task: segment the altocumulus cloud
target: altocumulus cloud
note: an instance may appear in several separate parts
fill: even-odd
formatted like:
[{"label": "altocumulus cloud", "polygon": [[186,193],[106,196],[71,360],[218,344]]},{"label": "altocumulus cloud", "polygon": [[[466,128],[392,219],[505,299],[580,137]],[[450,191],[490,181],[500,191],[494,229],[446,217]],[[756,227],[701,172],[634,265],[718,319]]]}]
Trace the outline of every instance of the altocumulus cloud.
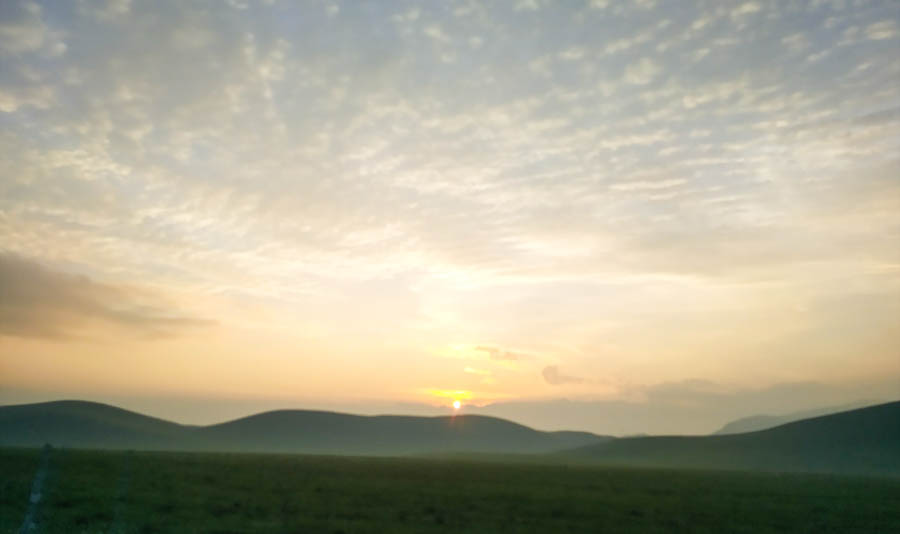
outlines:
[{"label": "altocumulus cloud", "polygon": [[11,254],[0,254],[0,336],[51,338],[64,338],[74,334],[86,323],[95,320],[119,326],[132,332],[152,337],[172,335],[184,329],[213,325],[213,321],[182,315],[178,310],[163,307],[159,296],[129,288],[95,282],[86,277],[46,269],[38,263]]},{"label": "altocumulus cloud", "polygon": [[[123,332],[182,334],[203,323],[164,299],[221,299],[256,320],[243,304],[248,298],[292,333],[302,331],[322,340],[321,353],[345,352],[344,339],[358,340],[361,355],[387,332],[411,354],[469,339],[497,344],[479,354],[498,368],[528,372],[536,383],[546,362],[626,382],[674,382],[694,374],[692,363],[727,354],[719,381],[738,375],[776,381],[809,369],[809,379],[826,382],[866,374],[897,377],[895,302],[900,302],[900,209],[898,14],[895,2],[650,1],[532,2],[389,2],[376,9],[364,2],[44,2],[1,0],[0,13],[0,237],[1,249],[47,266],[28,273],[31,283],[4,284],[2,333],[21,335],[74,335],[98,324]],[[533,395],[532,386],[516,386],[499,374],[496,393]],[[636,354],[653,355],[653,377],[631,359]],[[347,376],[338,359],[329,359],[332,377]],[[52,271],[73,265],[90,280]],[[619,348],[602,362],[592,354],[608,353],[607,340]],[[140,286],[161,288],[153,297],[135,290]],[[528,347],[527,362],[520,355],[506,347]],[[405,363],[396,359],[379,363],[385,370]],[[601,389],[593,378],[577,389]],[[414,380],[431,383],[430,370]],[[565,378],[556,367],[548,380]],[[559,347],[582,347],[581,355]]]}]

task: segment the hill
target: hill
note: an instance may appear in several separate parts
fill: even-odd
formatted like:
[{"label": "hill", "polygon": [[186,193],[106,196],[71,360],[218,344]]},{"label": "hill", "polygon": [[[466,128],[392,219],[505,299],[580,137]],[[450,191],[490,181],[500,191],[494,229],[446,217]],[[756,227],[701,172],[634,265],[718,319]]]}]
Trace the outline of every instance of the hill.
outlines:
[{"label": "hill", "polygon": [[452,417],[362,416],[319,411],[287,410],[268,412],[216,425],[204,426],[185,426],[106,405],[81,401],[60,401],[46,403],[0,407],[0,446],[38,446],[48,443],[57,446],[78,448],[243,452],[313,453],[327,454],[388,455],[429,454],[455,452],[494,453],[547,453],[601,442],[609,438],[581,432],[541,432],[503,419],[474,415],[460,415]]},{"label": "hill", "polygon": [[185,426],[103,404],[79,401],[59,401],[43,403],[6,406],[0,407],[0,446],[39,446],[45,443],[67,447],[121,449],[168,449],[176,445],[183,447],[190,438],[193,427]]},{"label": "hill", "polygon": [[808,410],[781,415],[754,415],[731,421],[715,432],[716,435],[752,432],[776,427],[788,423],[801,420],[855,409],[878,404],[876,401],[860,401],[851,404]]},{"label": "hill", "polygon": [[704,436],[675,436],[623,438],[562,453],[566,458],[606,464],[655,467],[851,473],[886,475],[900,475],[900,401],[798,421],[762,431],[740,434]]},{"label": "hill", "polygon": [[452,417],[362,416],[325,412],[291,410],[269,412],[218,425],[202,428],[199,432],[211,443],[227,444],[229,449],[286,452],[298,450],[331,454],[409,454],[459,452],[495,452],[538,453],[563,450],[570,444],[581,445],[600,442],[605,439],[592,434],[579,432],[540,432],[525,426],[498,418],[476,415],[460,415]]}]

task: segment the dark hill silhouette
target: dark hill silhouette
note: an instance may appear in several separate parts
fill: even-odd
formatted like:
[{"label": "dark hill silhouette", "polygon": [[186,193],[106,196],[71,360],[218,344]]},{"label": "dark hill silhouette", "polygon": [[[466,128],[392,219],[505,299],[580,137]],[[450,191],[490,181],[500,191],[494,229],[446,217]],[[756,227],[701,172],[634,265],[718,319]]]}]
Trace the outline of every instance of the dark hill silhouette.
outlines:
[{"label": "dark hill silhouette", "polygon": [[754,415],[731,421],[715,432],[715,435],[744,433],[773,428],[788,423],[801,420],[860,408],[881,403],[877,401],[859,401],[854,403],[840,406],[835,406],[797,412],[781,415]]},{"label": "dark hill silhouette", "polygon": [[272,411],[212,426],[185,426],[106,405],[80,401],[60,401],[47,403],[0,407],[0,446],[39,446],[45,443],[63,447],[84,448],[246,452],[310,453],[370,455],[399,455],[459,452],[496,453],[547,453],[597,443],[609,438],[582,432],[541,432],[503,419],[474,415],[460,415],[453,417],[363,416],[328,412],[295,410]]},{"label": "dark hill silhouette", "polygon": [[900,401],[793,422],[767,430],[741,434],[702,436],[674,436],[623,438],[562,453],[565,457],[607,464],[658,467],[854,473],[861,474],[900,475]]},{"label": "dark hill silhouette", "polygon": [[592,434],[579,432],[541,432],[503,419],[476,415],[460,415],[452,417],[376,416],[362,416],[325,412],[292,410],[269,412],[201,429],[202,434],[216,443],[228,443],[230,448],[241,450],[291,451],[296,450],[324,453],[353,454],[408,454],[462,451],[536,453],[563,450],[570,443],[586,444],[600,442],[603,438]]},{"label": "dark hill silhouette", "polygon": [[48,443],[61,446],[82,448],[149,449],[165,449],[177,444],[183,444],[192,433],[193,427],[185,426],[104,404],[79,401],[57,401],[44,403],[7,406],[0,407],[0,445],[33,446]]}]

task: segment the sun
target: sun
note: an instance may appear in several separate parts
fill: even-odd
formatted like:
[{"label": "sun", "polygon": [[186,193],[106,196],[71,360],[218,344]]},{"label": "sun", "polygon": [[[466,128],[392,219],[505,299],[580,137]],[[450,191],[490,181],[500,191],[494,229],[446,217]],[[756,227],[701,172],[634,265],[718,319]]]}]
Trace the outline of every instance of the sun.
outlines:
[{"label": "sun", "polygon": [[461,406],[461,401],[457,400],[454,400],[452,404],[454,410],[459,410]]}]

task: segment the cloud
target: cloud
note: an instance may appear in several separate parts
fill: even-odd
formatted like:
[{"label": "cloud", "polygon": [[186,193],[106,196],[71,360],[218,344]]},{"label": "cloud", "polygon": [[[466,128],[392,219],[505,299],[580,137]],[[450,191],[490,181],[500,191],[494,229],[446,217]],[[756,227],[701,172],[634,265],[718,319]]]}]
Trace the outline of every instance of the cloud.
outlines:
[{"label": "cloud", "polygon": [[615,190],[622,191],[656,190],[673,188],[687,183],[687,181],[683,179],[662,179],[664,180],[652,181],[646,181],[640,180],[636,181],[610,184],[610,188]]},{"label": "cloud", "polygon": [[0,55],[16,55],[41,51],[54,57],[66,52],[66,46],[58,32],[53,31],[43,22],[41,6],[33,1],[23,1],[11,0],[0,3]]},{"label": "cloud", "polygon": [[810,44],[808,37],[803,32],[799,32],[782,38],[781,43],[791,51],[799,53],[809,48]]},{"label": "cloud", "polygon": [[481,376],[491,376],[491,371],[483,369],[475,368],[468,366],[464,368],[464,373],[471,374]]},{"label": "cloud", "polygon": [[643,10],[650,10],[654,8],[657,4],[657,0],[634,0],[635,6]]},{"label": "cloud", "polygon": [[491,360],[504,361],[516,361],[528,359],[531,357],[525,353],[512,351],[490,346],[478,346],[473,350],[485,353],[488,355]]},{"label": "cloud", "polygon": [[731,18],[738,18],[755,13],[761,11],[762,7],[759,3],[754,1],[745,2],[731,11]]},{"label": "cloud", "polygon": [[660,72],[661,68],[650,58],[644,57],[627,67],[625,73],[625,79],[628,83],[636,85],[645,85],[652,81]]},{"label": "cloud", "polygon": [[580,60],[585,56],[586,52],[584,48],[580,47],[571,47],[559,53],[558,56],[561,60],[566,61],[576,61]]},{"label": "cloud", "polygon": [[[895,78],[893,6],[876,2],[848,17],[829,2],[797,18],[787,3],[759,2],[766,12],[729,16],[741,4],[595,1],[593,11],[569,3],[539,2],[540,13],[512,13],[514,5],[498,2],[374,10],[359,2],[341,2],[339,16],[329,17],[324,3],[234,2],[244,9],[211,10],[195,3],[0,3],[0,111],[0,241],[6,251],[50,265],[77,265],[94,280],[140,281],[176,296],[179,291],[266,302],[301,324],[342,325],[362,344],[373,344],[391,322],[395,339],[438,347],[457,339],[504,340],[545,353],[547,338],[569,348],[592,345],[601,332],[616,336],[618,363],[646,350],[648,325],[662,327],[659,344],[676,347],[692,341],[750,373],[760,358],[792,377],[800,359],[817,373],[873,372],[892,346],[846,330],[848,353],[816,367],[808,339],[779,337],[768,328],[758,355],[739,357],[756,336],[720,335],[752,320],[847,291],[898,296],[896,141],[900,126],[894,109],[900,93]],[[657,379],[678,379],[700,356],[673,355],[654,366]],[[778,321],[775,327],[822,328],[820,314]],[[491,346],[482,358],[517,360],[525,355]],[[852,46],[837,48],[843,31],[853,24]],[[78,324],[70,312],[57,330],[76,332]],[[291,32],[283,20],[306,20],[305,32]],[[168,317],[167,306],[153,300],[151,317]],[[124,325],[97,312],[87,320]],[[775,350],[804,356],[774,361]],[[692,327],[664,329],[678,318]],[[397,321],[398,296],[405,320]],[[67,48],[54,56],[55,42]]]},{"label": "cloud", "polygon": [[94,282],[87,277],[68,274],[50,270],[37,263],[15,256],[0,253],[0,335],[45,338],[64,338],[77,334],[81,327],[93,320],[116,326],[129,331],[154,337],[172,335],[187,329],[215,324],[210,321],[183,315],[177,309],[161,307],[158,296],[128,288]]},{"label": "cloud", "polygon": [[515,7],[515,11],[536,11],[540,9],[540,6],[537,0],[517,0]]},{"label": "cloud", "polygon": [[578,377],[562,374],[557,366],[546,366],[542,372],[542,376],[547,383],[553,385],[558,385],[579,383],[583,383],[584,379]]},{"label": "cloud", "polygon": [[[361,13],[347,5],[337,21],[301,6],[252,6],[242,12],[210,13],[185,6],[152,7],[121,3],[114,13],[141,30],[121,33],[112,21],[89,27],[107,46],[93,49],[73,40],[74,51],[46,66],[18,57],[0,77],[0,109],[16,114],[3,144],[5,180],[0,185],[0,208],[24,245],[14,250],[30,257],[63,246],[52,241],[64,232],[78,240],[68,259],[85,263],[126,267],[141,275],[174,274],[206,284],[280,296],[336,280],[377,278],[401,273],[423,284],[440,275],[445,282],[489,285],[514,272],[543,269],[540,248],[518,246],[529,241],[567,241],[573,235],[606,241],[610,255],[587,251],[583,265],[556,261],[557,276],[618,269],[615,258],[648,257],[643,244],[667,237],[672,225],[646,223],[673,217],[671,203],[639,204],[659,197],[665,181],[646,180],[648,166],[672,170],[681,202],[678,229],[715,242],[725,226],[740,233],[751,219],[729,209],[739,203],[749,210],[779,211],[773,189],[761,185],[760,168],[800,191],[812,182],[792,181],[788,160],[819,177],[887,150],[893,125],[868,147],[840,148],[847,138],[810,139],[786,132],[792,124],[834,109],[835,101],[859,110],[856,93],[891,95],[872,78],[862,78],[847,101],[829,85],[804,86],[801,78],[770,80],[762,56],[777,57],[776,70],[796,70],[792,59],[768,54],[805,28],[779,25],[765,41],[712,23],[701,25],[708,45],[726,38],[761,48],[741,65],[720,61],[713,45],[705,59],[715,74],[667,69],[697,49],[694,34],[682,42],[675,39],[698,21],[714,20],[717,12],[690,4],[681,18],[656,4],[658,22],[622,33],[607,9],[590,13],[607,31],[537,42],[528,60],[548,83],[535,85],[531,71],[506,68],[519,51],[506,47],[539,28],[528,16],[508,24],[501,8],[480,7],[466,31],[436,10],[420,8],[398,18],[415,20],[416,31],[377,37],[353,25]],[[434,38],[456,43],[499,32],[508,39],[485,39],[478,53],[454,50],[485,75],[458,85],[437,82],[457,78],[436,59],[446,46],[422,46]],[[329,41],[331,61],[320,61],[305,37],[282,32],[271,9],[299,13],[317,22],[313,33],[344,27],[346,38]],[[579,69],[579,76],[556,76],[558,54],[581,59],[561,66]],[[843,60],[826,58],[823,68],[842,79]],[[759,153],[772,145],[792,154],[793,161]],[[39,142],[41,132],[54,132],[59,142],[49,148]],[[647,57],[647,47],[672,40],[665,52]],[[710,224],[710,203],[721,207],[721,224]],[[711,132],[701,143],[681,133],[695,130]],[[629,264],[626,268],[657,271],[659,263]],[[604,74],[625,68],[625,80],[608,80]],[[171,82],[162,85],[152,72],[171,72]],[[566,7],[545,5],[549,14],[566,15]],[[87,31],[63,19],[61,31]],[[843,149],[834,162],[820,152]],[[680,252],[695,253],[687,242]]]},{"label": "cloud", "polygon": [[866,27],[865,32],[867,37],[872,40],[884,40],[896,38],[899,34],[896,20],[886,20],[873,23]]},{"label": "cloud", "polygon": [[132,0],[99,0],[95,2],[78,2],[78,10],[83,14],[94,17],[103,21],[110,21],[128,14],[131,10],[132,6]]},{"label": "cloud", "polygon": [[625,52],[639,45],[650,42],[653,38],[660,25],[647,28],[637,32],[633,35],[629,35],[608,43],[604,47],[604,54],[611,55]]},{"label": "cloud", "polygon": [[444,42],[445,43],[450,41],[450,39],[440,26],[435,24],[433,24],[428,26],[423,29],[423,33],[430,38],[436,41]]},{"label": "cloud", "polygon": [[0,111],[8,113],[14,112],[21,108],[30,107],[38,109],[46,109],[52,106],[55,102],[55,92],[52,87],[45,85],[38,85],[34,86],[0,88]]}]

